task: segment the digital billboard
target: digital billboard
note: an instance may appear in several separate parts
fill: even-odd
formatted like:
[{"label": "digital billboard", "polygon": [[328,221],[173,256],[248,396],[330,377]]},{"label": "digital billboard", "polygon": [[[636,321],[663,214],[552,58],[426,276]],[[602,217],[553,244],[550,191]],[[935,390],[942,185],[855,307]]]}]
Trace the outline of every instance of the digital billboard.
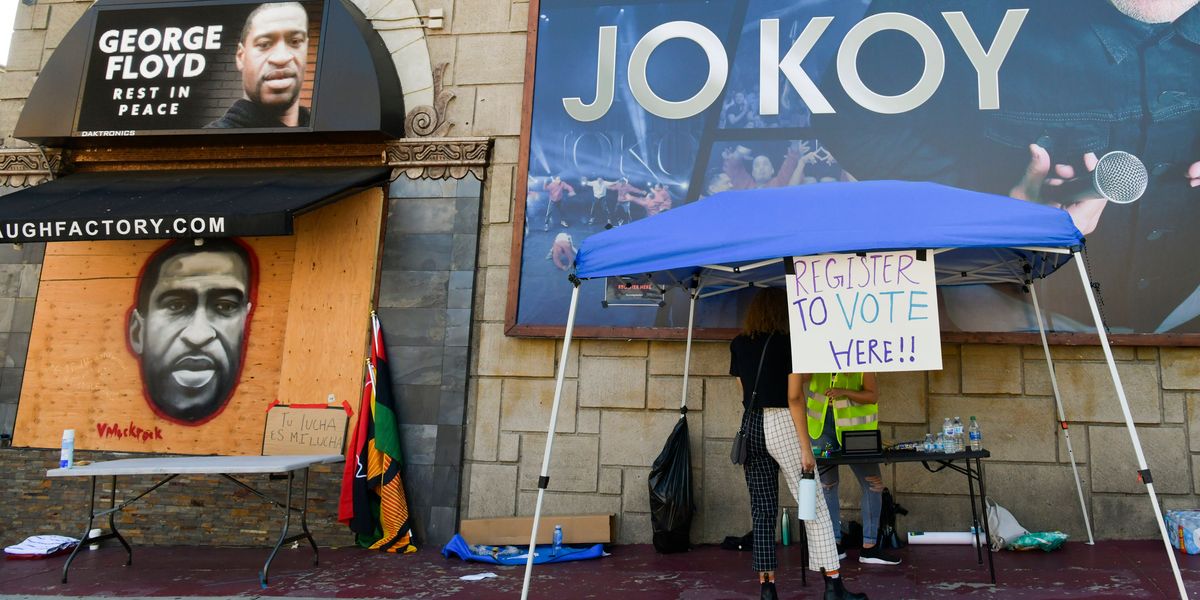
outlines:
[{"label": "digital billboard", "polygon": [[302,2],[198,3],[147,8],[114,6],[98,10],[80,96],[75,132],[79,137],[120,137],[167,133],[228,130],[310,131],[312,102],[324,4],[322,0],[306,0]]}]

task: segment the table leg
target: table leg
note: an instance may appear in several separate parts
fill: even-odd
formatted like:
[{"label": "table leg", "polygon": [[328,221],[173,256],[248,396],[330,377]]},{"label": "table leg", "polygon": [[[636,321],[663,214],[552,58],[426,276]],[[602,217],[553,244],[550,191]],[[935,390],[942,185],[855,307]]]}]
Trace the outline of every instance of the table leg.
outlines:
[{"label": "table leg", "polygon": [[267,577],[269,566],[275,556],[282,545],[287,541],[290,528],[290,519],[292,508],[292,491],[295,472],[289,470],[287,481],[287,490],[285,503],[283,507],[284,513],[284,521],[282,530],[279,539],[271,551],[260,573],[260,584],[264,589],[269,581]]},{"label": "table leg", "polygon": [[307,526],[307,506],[309,483],[309,467],[304,468],[304,480],[303,503],[301,507],[301,523],[303,534],[309,542],[314,552],[313,565],[317,567],[319,560],[319,550],[311,533]]},{"label": "table leg", "polygon": [[88,538],[95,518],[95,503],[96,477],[92,475],[88,512],[87,510],[88,517],[84,532],[80,539],[83,540],[73,549],[64,566],[62,572],[62,583],[67,583],[69,567],[80,550]]},{"label": "table leg", "polygon": [[991,580],[992,585],[996,583],[994,562],[993,561],[993,554],[990,543],[990,526],[988,522],[986,510],[986,475],[981,459],[976,458],[976,471],[978,472],[980,493],[980,506],[984,516],[983,520],[985,533],[986,546],[986,550]]},{"label": "table leg", "polygon": [[124,566],[130,566],[132,563],[132,551],[131,547],[119,532],[115,523],[115,517],[118,510],[116,506],[117,480],[115,475],[111,477],[110,500],[110,504],[108,518],[109,527],[111,532],[110,537],[114,537],[120,542],[127,552],[127,560]]},{"label": "table leg", "polygon": [[974,489],[974,484],[970,459],[966,459],[965,462],[967,468],[966,477],[968,483],[970,503],[972,514],[972,529],[974,544],[977,551],[977,563],[982,566],[983,562],[982,549],[979,543],[979,533],[981,530],[975,496]]}]

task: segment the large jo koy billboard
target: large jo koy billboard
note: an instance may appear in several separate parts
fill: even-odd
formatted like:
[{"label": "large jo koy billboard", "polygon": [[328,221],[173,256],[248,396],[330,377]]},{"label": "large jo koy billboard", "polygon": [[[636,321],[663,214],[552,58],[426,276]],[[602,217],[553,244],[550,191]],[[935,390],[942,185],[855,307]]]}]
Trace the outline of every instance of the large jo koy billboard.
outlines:
[{"label": "large jo koy billboard", "polygon": [[[686,0],[660,3],[541,0],[537,10],[536,52],[523,200],[518,209],[519,282],[507,317],[512,333],[549,334],[565,323],[570,287],[564,280],[577,247],[588,235],[663,212],[721,190],[875,179],[926,180],[1045,203],[1067,210],[1087,239],[1087,259],[1112,333],[1172,334],[1158,339],[1193,343],[1200,328],[1200,273],[1194,257],[1200,222],[1200,60],[1200,8],[1100,0],[911,2],[896,0]],[[1028,301],[1016,286],[966,286],[941,290],[943,330],[974,332],[1036,332],[1037,322]],[[668,291],[660,307],[603,307],[604,282],[584,282],[577,320],[582,335],[652,335],[687,324],[687,294]],[[1150,175],[1145,194],[1134,203],[1117,204],[1072,181],[1089,178],[1098,158],[1115,150],[1139,157]],[[1089,332],[1090,315],[1074,274],[1064,270],[1037,285],[1050,330]],[[725,330],[737,327],[741,297],[702,299],[696,318],[700,329]]]}]

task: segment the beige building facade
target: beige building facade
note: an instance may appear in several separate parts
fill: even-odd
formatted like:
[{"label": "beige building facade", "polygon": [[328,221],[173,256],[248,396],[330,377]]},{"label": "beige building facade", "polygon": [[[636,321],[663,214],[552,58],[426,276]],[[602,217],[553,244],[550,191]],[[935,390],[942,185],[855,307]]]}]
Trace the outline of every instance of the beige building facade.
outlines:
[{"label": "beige building facade", "polygon": [[[406,106],[431,105],[443,113],[447,137],[490,138],[492,150],[484,173],[476,277],[459,501],[459,519],[533,514],[562,340],[507,336],[506,321],[514,263],[515,202],[524,200],[519,170],[529,52],[530,3],[499,0],[357,0],[357,4],[389,44],[404,83]],[[880,376],[883,438],[890,441],[919,440],[948,416],[977,417],[983,429],[989,494],[1030,530],[1062,530],[1076,540],[1087,539],[1063,431],[1059,424],[1045,358],[1037,344],[943,342],[943,370]],[[618,543],[649,543],[651,536],[647,475],[678,415],[683,377],[683,341],[583,339],[569,349],[544,514],[615,513],[619,519]],[[1098,346],[1056,346],[1051,348],[1085,498],[1097,539],[1157,538],[1150,502],[1136,477],[1137,464],[1101,351]],[[1115,355],[1163,509],[1196,507],[1200,500],[1200,349],[1170,346],[1118,346]],[[728,343],[707,341],[695,343],[687,394],[691,432],[693,483],[698,513],[692,532],[693,543],[712,543],[750,529],[749,502],[741,467],[729,464],[729,447],[740,417],[738,382],[729,376]],[[41,67],[90,2],[40,0],[19,5],[10,61],[0,76],[0,128],[9,172],[20,159],[33,179],[45,165],[31,146],[12,137],[13,127]],[[899,519],[901,530],[962,530],[969,525],[970,509],[961,477],[926,472],[919,464],[885,465],[884,482],[910,514]],[[855,519],[858,493],[852,478],[843,477],[843,519]],[[424,23],[433,9],[445,11],[442,29],[405,26]],[[19,359],[4,366],[19,379]],[[6,374],[0,393],[12,390]],[[29,293],[16,286],[13,299]],[[30,264],[13,272],[35,271]],[[8,328],[19,335],[19,322]]]}]

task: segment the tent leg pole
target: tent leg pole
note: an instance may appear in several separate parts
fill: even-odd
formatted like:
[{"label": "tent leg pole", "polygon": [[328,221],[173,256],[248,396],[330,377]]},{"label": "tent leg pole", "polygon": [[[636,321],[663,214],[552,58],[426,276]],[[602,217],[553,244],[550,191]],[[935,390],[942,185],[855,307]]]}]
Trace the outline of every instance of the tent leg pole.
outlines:
[{"label": "tent leg pole", "polygon": [[688,381],[693,338],[695,308],[699,289],[699,285],[697,288],[690,296],[688,326],[687,337],[683,369],[683,381],[681,397],[681,418],[685,417],[684,411],[686,407],[688,392]]},{"label": "tent leg pole", "polygon": [[548,472],[566,368],[573,331],[579,294],[580,281],[572,278],[573,288],[561,356],[559,361],[553,403],[546,437],[546,441],[538,486],[538,492],[532,525],[527,562],[525,570],[521,599],[527,600],[534,561],[537,535],[545,490],[548,484]]},{"label": "tent leg pole", "polygon": [[[1121,407],[1128,432],[1132,442],[1140,471],[1149,472],[1143,450],[1120,379],[1108,340],[1082,256],[1079,252],[1075,252],[1074,257],[1101,344]],[[1187,600],[1188,596],[1165,524],[1160,505],[1155,492],[1152,481],[1146,481],[1145,486],[1152,506],[1163,543],[1177,584],[1181,599]]]},{"label": "tent leg pole", "polygon": [[1049,346],[1046,335],[1046,329],[1035,289],[1031,281],[1028,285],[1038,323],[1039,331],[1053,391],[1061,429],[1063,433],[1069,457],[1073,472],[1086,530],[1089,538],[1088,545],[1094,545],[1093,533],[1077,467],[1064,409]]}]

